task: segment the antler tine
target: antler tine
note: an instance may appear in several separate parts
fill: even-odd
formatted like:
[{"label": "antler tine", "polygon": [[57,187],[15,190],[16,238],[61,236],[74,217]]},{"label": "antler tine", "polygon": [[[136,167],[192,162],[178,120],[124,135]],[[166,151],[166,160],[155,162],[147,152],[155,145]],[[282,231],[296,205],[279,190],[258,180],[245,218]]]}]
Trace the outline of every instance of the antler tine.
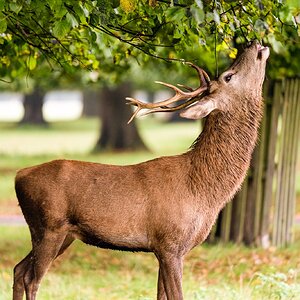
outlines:
[{"label": "antler tine", "polygon": [[[190,62],[186,62],[184,63],[194,68],[197,72],[199,77],[200,83],[204,84],[202,85],[207,85],[210,81],[210,79],[207,73],[201,68],[194,64]],[[188,86],[180,84],[177,84],[177,86],[181,87],[189,91],[193,91],[194,89]]]},{"label": "antler tine", "polygon": [[[145,112],[141,113],[140,116],[143,116],[158,112],[173,112],[184,108],[188,106],[197,101],[199,101],[198,100],[197,96],[196,98],[192,98],[185,102],[173,107],[160,107],[154,108]],[[135,113],[134,115],[136,116]],[[133,116],[132,119],[134,118]]]},{"label": "antler tine", "polygon": [[181,84],[177,84],[177,86],[182,88],[188,91],[192,91],[195,90],[191,87]]},{"label": "antler tine", "polygon": [[[206,72],[199,67],[192,63],[188,62],[186,64],[192,67],[197,71],[199,78],[200,82],[200,86],[195,90],[190,87],[183,85],[177,85],[182,87],[189,92],[186,92],[171,84],[159,81],[154,81],[157,83],[163,85],[172,89],[175,91],[175,95],[165,100],[155,103],[144,103],[136,99],[128,97],[126,99],[130,105],[137,106],[137,108],[128,122],[129,124],[133,120],[142,109],[147,109],[147,111],[141,115],[146,115],[151,113],[160,112],[164,111],[167,112],[178,110],[183,108],[198,100],[198,96],[202,93],[207,90],[209,81],[210,81],[209,77]],[[176,102],[181,100],[187,100],[187,101],[179,105],[173,107],[167,106]]]},{"label": "antler tine", "polygon": [[156,103],[146,103],[142,102],[137,99],[129,97],[126,97],[127,102],[126,104],[130,105],[137,106],[137,108],[127,123],[129,124],[137,115],[142,109],[147,109],[150,110],[144,114],[149,114],[151,110],[153,112],[155,112],[157,108],[158,110],[156,111],[160,111],[160,109],[167,109],[168,107],[167,105],[175,102],[179,100],[186,99],[183,95],[181,95],[185,93],[178,88],[170,84],[169,84],[162,82],[156,81],[156,83],[162,84],[175,90],[175,95],[172,97],[160,102]]},{"label": "antler tine", "polygon": [[203,69],[196,65],[190,62],[186,62],[184,63],[190,66],[196,70],[198,74],[200,82],[204,84],[208,84],[210,81],[210,77],[208,75]]},{"label": "antler tine", "polygon": [[137,106],[137,109],[136,109],[131,117],[127,123],[128,124],[132,122],[132,121],[142,109],[151,109],[151,104],[142,102],[137,99],[129,97],[126,97],[127,103],[125,104],[130,105]]}]

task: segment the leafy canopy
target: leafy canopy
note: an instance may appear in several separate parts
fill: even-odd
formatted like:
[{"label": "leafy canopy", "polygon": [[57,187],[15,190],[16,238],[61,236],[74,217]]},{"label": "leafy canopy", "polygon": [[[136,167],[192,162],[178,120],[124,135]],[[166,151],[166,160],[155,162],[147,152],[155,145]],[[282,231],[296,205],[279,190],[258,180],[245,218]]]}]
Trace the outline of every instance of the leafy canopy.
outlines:
[{"label": "leafy canopy", "polygon": [[140,63],[145,63],[152,57],[167,60],[187,58],[189,60],[199,60],[200,54],[209,51],[216,59],[208,61],[208,69],[216,68],[217,53],[221,51],[233,59],[237,52],[236,47],[256,38],[271,46],[278,58],[273,65],[277,75],[294,75],[299,72],[300,62],[295,59],[296,52],[299,51],[300,15],[298,0],[273,0],[237,1],[233,0],[221,1],[199,0],[147,0],[50,0],[46,1],[36,0],[0,0],[0,78],[8,81],[38,72],[39,68],[46,66],[52,70],[61,68],[66,72],[71,73],[78,69],[93,70],[99,74],[110,74],[110,80],[115,80],[124,74],[134,60]]}]

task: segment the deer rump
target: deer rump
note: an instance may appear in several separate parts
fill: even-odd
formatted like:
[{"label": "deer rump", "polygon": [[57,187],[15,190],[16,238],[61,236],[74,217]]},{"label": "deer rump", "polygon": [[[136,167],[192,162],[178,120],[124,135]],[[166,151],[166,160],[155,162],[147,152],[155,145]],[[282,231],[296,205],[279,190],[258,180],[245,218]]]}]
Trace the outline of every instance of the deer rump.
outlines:
[{"label": "deer rump", "polygon": [[[196,119],[208,116],[203,130],[188,152],[180,155],[160,158],[135,165],[117,166],[67,160],[58,160],[21,170],[16,177],[15,186],[19,203],[30,230],[32,241],[32,250],[14,269],[13,300],[22,300],[25,291],[27,300],[35,300],[40,282],[54,259],[65,251],[76,238],[88,244],[111,249],[152,252],[156,255],[159,263],[157,300],[183,300],[182,277],[183,259],[186,253],[206,238],[219,212],[233,196],[241,184],[246,174],[257,138],[257,132],[261,120],[263,107],[261,92],[269,49],[254,42],[239,57],[218,79],[211,81],[205,72],[197,66],[189,64],[198,71],[200,86],[195,89],[185,86],[181,86],[186,92],[173,85],[162,83],[175,91],[175,95],[169,99],[153,104],[148,104],[132,98],[128,98],[129,103],[137,107],[133,119],[142,110],[146,110],[146,114],[161,111],[171,111],[184,108],[181,117]],[[174,107],[170,105],[178,101],[185,101]]]}]

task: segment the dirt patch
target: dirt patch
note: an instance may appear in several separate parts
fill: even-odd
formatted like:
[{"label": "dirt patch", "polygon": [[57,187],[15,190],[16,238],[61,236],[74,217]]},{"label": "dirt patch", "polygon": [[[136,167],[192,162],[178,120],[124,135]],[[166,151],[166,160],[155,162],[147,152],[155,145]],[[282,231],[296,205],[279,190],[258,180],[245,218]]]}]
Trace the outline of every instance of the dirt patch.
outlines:
[{"label": "dirt patch", "polygon": [[0,214],[0,225],[11,225],[9,226],[25,225],[26,223],[24,217],[21,215],[10,215],[4,216],[6,215],[1,216]]},{"label": "dirt patch", "polygon": [[7,200],[1,201],[0,210],[0,216],[13,215],[22,215],[21,209],[20,208],[18,204],[16,199],[9,199],[11,200]]},{"label": "dirt patch", "polygon": [[300,215],[300,194],[298,194],[296,198],[296,214],[299,215]]},{"label": "dirt patch", "polygon": [[16,168],[0,168],[0,174],[4,175],[11,174],[11,173],[15,174],[17,170]]}]

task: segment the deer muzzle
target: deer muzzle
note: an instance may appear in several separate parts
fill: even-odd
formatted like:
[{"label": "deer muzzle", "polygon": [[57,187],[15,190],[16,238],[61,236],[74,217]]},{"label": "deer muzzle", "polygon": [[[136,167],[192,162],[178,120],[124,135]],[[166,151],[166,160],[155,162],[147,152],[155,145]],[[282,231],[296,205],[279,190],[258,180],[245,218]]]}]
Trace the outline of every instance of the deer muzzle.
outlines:
[{"label": "deer muzzle", "polygon": [[258,49],[257,59],[261,59],[259,60],[263,59],[266,60],[269,56],[270,55],[270,51],[268,47],[263,46],[259,44],[257,44],[257,51]]}]

